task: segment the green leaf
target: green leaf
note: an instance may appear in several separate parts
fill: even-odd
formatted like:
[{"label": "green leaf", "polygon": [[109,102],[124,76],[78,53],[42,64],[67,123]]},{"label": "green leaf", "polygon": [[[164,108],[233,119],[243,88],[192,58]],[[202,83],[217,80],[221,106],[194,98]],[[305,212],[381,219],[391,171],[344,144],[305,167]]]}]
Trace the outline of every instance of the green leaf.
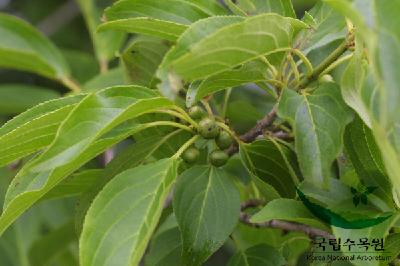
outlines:
[{"label": "green leaf", "polygon": [[400,21],[395,12],[400,8],[400,0],[394,0],[392,1],[385,0],[381,1],[375,1],[375,11],[377,21],[379,25],[378,30],[378,36],[379,40],[377,50],[377,61],[385,90],[382,108],[384,113],[387,117],[389,124],[393,121],[395,123],[399,121],[398,116],[400,109],[400,93],[398,89],[398,85],[400,81],[400,76],[398,71],[396,58],[400,58],[400,31],[396,24]]},{"label": "green leaf", "polygon": [[60,95],[59,93],[53,90],[41,87],[29,85],[17,84],[2,84],[0,87],[0,113],[5,115],[16,114],[21,113],[34,106],[40,103],[59,97]]},{"label": "green leaf", "polygon": [[393,183],[397,196],[396,202],[399,206],[400,190],[400,177],[399,173],[400,167],[400,136],[399,131],[400,120],[398,115],[400,108],[399,100],[400,94],[398,90],[399,74],[397,67],[397,62],[395,59],[399,57],[400,37],[400,31],[395,25],[399,20],[398,16],[394,16],[394,10],[400,7],[400,0],[388,1],[375,1],[375,8],[374,12],[378,26],[376,40],[380,40],[376,44],[376,50],[372,50],[376,56],[377,69],[379,67],[379,79],[382,92],[380,103],[380,113],[379,126],[375,126],[374,133],[383,155],[386,168]]},{"label": "green leaf", "polygon": [[104,23],[98,27],[99,32],[106,30],[113,30],[124,31],[130,33],[136,33],[158,37],[167,40],[171,41],[175,41],[187,28],[187,26],[167,21],[160,20],[152,18],[144,18],[141,17],[137,18],[133,18],[116,20]]},{"label": "green leaf", "polygon": [[202,0],[183,0],[190,3],[203,10],[203,11],[211,16],[216,15],[227,15],[227,12],[225,8],[216,1]]},{"label": "green leaf", "polygon": [[[158,134],[152,134],[148,131],[153,131],[157,128],[150,128],[142,132],[145,137],[144,138],[136,139],[137,141],[127,147],[116,156],[106,167],[94,186],[80,197],[79,201],[79,205],[76,210],[76,228],[78,232],[80,232],[87,211],[96,195],[101,191],[104,186],[118,174],[126,170],[146,163],[152,159],[155,158],[159,159],[169,157],[173,155],[179,147],[175,149],[172,147],[171,142],[183,135],[186,136],[186,132],[182,132],[182,130],[176,130],[170,133],[164,133],[164,135]],[[164,151],[162,156],[156,156],[162,151]]]},{"label": "green leaf", "polygon": [[240,205],[239,193],[232,181],[225,171],[217,168],[206,166],[195,166],[185,171],[179,178],[175,190],[173,202],[174,212],[178,222],[182,237],[183,245],[183,260],[185,264],[195,266],[200,265],[224,243],[231,233],[236,225],[239,217]]},{"label": "green leaf", "polygon": [[29,266],[29,249],[32,244],[41,234],[40,230],[41,228],[42,222],[37,212],[28,212],[19,220],[10,227],[0,239],[0,251],[1,263],[8,266]]},{"label": "green leaf", "polygon": [[255,223],[259,223],[269,221],[274,219],[283,220],[305,224],[325,230],[326,226],[315,218],[301,202],[296,200],[288,199],[277,199],[270,202],[265,206],[257,213],[251,217],[251,222]]},{"label": "green leaf", "polygon": [[77,103],[85,97],[85,95],[75,95],[57,99],[48,101],[40,104],[34,107],[8,121],[0,129],[0,137],[28,123],[33,120],[35,120],[46,114],[53,112],[64,107],[68,105],[72,105]]},{"label": "green leaf", "polygon": [[221,13],[217,3],[211,4],[204,1],[163,0],[165,1],[149,0],[120,0],[111,7],[105,10],[105,14],[108,21],[99,27],[99,30],[112,29],[122,30],[133,33],[137,33],[151,35],[169,40],[174,41],[185,31],[188,25],[198,20],[217,14]]},{"label": "green leaf", "polygon": [[[20,215],[41,198],[55,186],[65,177],[73,173],[77,169],[81,167],[91,159],[101,153],[109,147],[119,142],[138,131],[145,129],[147,125],[133,125],[131,124],[127,127],[117,128],[95,142],[83,153],[77,159],[66,165],[58,168],[56,172],[32,173],[25,175],[19,173],[13,181],[8,190],[9,193],[15,193],[14,198],[8,198],[9,202],[5,202],[4,209],[0,219],[0,232],[3,233],[6,228]],[[25,191],[18,191],[20,184],[25,185],[29,185],[31,182],[31,187],[26,188]],[[48,178],[50,181],[44,184],[40,184],[40,178]],[[29,164],[22,169],[23,170],[29,167]]]},{"label": "green leaf", "polygon": [[178,226],[174,215],[172,213],[166,220],[158,229],[152,238],[151,243],[149,247],[149,251],[145,257],[145,266],[172,266],[181,265],[181,261],[182,243]]},{"label": "green leaf", "polygon": [[[390,234],[386,237],[384,247],[386,252],[388,252],[387,256],[391,256],[391,258],[397,258],[400,252],[400,233],[392,233],[394,234]],[[384,262],[382,262],[378,265],[384,266],[386,263]]]},{"label": "green leaf", "polygon": [[45,195],[44,199],[50,199],[68,197],[80,195],[88,190],[97,183],[104,173],[104,170],[100,169],[89,169],[72,175],[68,177],[51,190]]},{"label": "green leaf", "polygon": [[114,86],[123,85],[127,83],[124,80],[124,72],[122,67],[118,67],[113,69],[112,69],[104,73],[99,74],[88,81],[83,85],[83,91],[88,92],[95,92],[100,90],[103,89]]},{"label": "green leaf", "polygon": [[97,6],[95,0],[76,0],[80,8],[85,20],[95,48],[96,56],[100,64],[107,64],[107,62],[115,56],[115,52],[119,49],[122,43],[124,36],[122,33],[116,32],[96,32],[96,28],[100,23],[101,13]]},{"label": "green leaf", "polygon": [[105,13],[107,20],[114,20],[141,17],[146,17],[188,25],[200,19],[215,15],[221,15],[222,10],[218,8],[218,4],[203,0],[199,1],[173,0],[156,1],[158,0],[121,0],[105,10]]},{"label": "green leaf", "polygon": [[[359,203],[364,201],[360,195],[351,195],[349,189],[345,190],[341,189],[338,185],[340,193],[335,193],[335,188],[329,191],[329,194],[338,197],[338,202],[332,206],[325,207],[316,202],[312,197],[310,198],[300,190],[297,191],[302,203],[317,217],[329,224],[336,227],[351,229],[358,229],[367,228],[379,224],[392,217],[392,213],[382,213],[382,211],[372,207],[373,206],[358,205]],[[324,193],[324,190],[320,188],[315,188],[315,185],[311,193],[324,200],[323,202],[332,201],[332,198],[328,198],[328,193]],[[346,196],[347,191],[347,201],[339,197]],[[311,183],[308,189],[313,188]],[[332,178],[331,180],[337,180]],[[332,183],[330,187],[333,187]]]},{"label": "green leaf", "polygon": [[265,63],[260,60],[256,60],[245,64],[237,68],[231,70],[225,71],[219,74],[213,75],[205,79],[193,90],[189,89],[187,93],[186,105],[191,106],[206,96],[227,88],[241,85],[249,83],[264,82],[267,78],[267,71],[268,67]]},{"label": "green leaf", "polygon": [[260,244],[249,248],[243,251],[241,250],[236,253],[229,261],[227,265],[230,266],[255,266],[259,265],[272,266],[282,266],[287,264],[284,258],[278,250],[266,244]]},{"label": "green leaf", "polygon": [[319,1],[309,12],[308,15],[312,17],[314,23],[312,24],[310,29],[306,30],[301,33],[299,38],[300,42],[300,48],[307,54],[314,50],[321,48],[331,43],[341,39],[344,39],[346,35],[346,22],[344,16],[332,8],[323,1]]},{"label": "green leaf", "polygon": [[125,68],[125,72],[131,84],[135,84],[144,86],[148,86],[149,88],[154,87],[155,83],[155,73],[169,47],[169,45],[162,40],[156,38],[146,37],[142,36],[135,39],[123,53],[121,57],[123,64]]},{"label": "green leaf", "polygon": [[378,145],[381,149],[386,169],[393,184],[395,204],[400,205],[400,165],[399,124],[398,113],[400,109],[399,101],[400,93],[396,88],[399,81],[399,76],[395,59],[399,57],[399,48],[400,44],[399,39],[400,33],[399,29],[395,26],[398,21],[398,17],[394,15],[394,11],[400,7],[400,1],[396,0],[392,1],[356,1],[352,3],[341,1],[330,0],[329,3],[343,14],[352,19],[352,21],[359,30],[361,39],[365,42],[356,41],[367,46],[368,57],[373,58],[371,62],[375,64],[370,67],[377,71],[373,71],[374,77],[374,81],[373,86],[378,88],[379,94],[378,100],[373,103],[373,107],[377,109],[378,113],[370,109],[370,113],[374,114],[375,118],[371,123],[373,132]]},{"label": "green leaf", "polygon": [[182,86],[179,77],[176,77],[170,68],[171,62],[177,59],[192,49],[198,42],[222,28],[228,25],[242,21],[243,21],[243,17],[233,16],[226,16],[222,17],[212,17],[200,20],[192,24],[179,38],[175,46],[169,50],[169,51],[165,56],[157,72],[157,77],[162,81],[158,86],[159,90],[166,96],[170,98],[174,97]]},{"label": "green leaf", "polygon": [[[86,82],[98,74],[100,70],[98,63],[94,57],[92,53],[79,50],[67,49],[62,49],[62,53],[70,67],[71,71],[71,75],[77,82],[82,83]],[[122,84],[117,84],[120,85]]]},{"label": "green leaf", "polygon": [[240,154],[243,161],[249,171],[263,182],[267,183],[273,187],[281,196],[290,198],[295,196],[295,185],[298,181],[297,175],[294,169],[296,168],[296,158],[294,153],[289,149],[271,140],[258,140],[250,144],[244,144],[240,145]]},{"label": "green leaf", "polygon": [[304,92],[299,94],[292,90],[285,89],[281,97],[278,113],[279,116],[289,121],[293,125],[296,142],[295,147],[301,170],[305,179],[321,187],[327,187],[330,174],[331,165],[341,150],[344,131],[345,126],[351,121],[351,115],[347,107],[343,101],[338,86],[333,83],[322,83],[311,96]]},{"label": "green leaf", "polygon": [[255,227],[251,227],[240,222],[233,233],[232,232],[231,238],[234,239],[237,247],[242,247],[239,249],[244,250],[253,246],[261,244],[267,244],[276,248],[279,248],[282,243],[283,239],[282,231],[279,229],[270,228],[266,227],[257,228]]},{"label": "green leaf", "polygon": [[369,128],[363,123],[361,119],[357,117],[346,129],[344,139],[345,147],[349,157],[356,171],[364,186],[371,187],[379,187],[375,193],[382,197],[387,204],[392,205],[392,186],[386,172],[380,151],[374,139],[373,134]]},{"label": "green leaf", "polygon": [[2,37],[0,41],[0,67],[10,68],[20,70],[36,73],[54,79],[61,79],[69,75],[69,69],[61,54],[53,44],[42,34],[24,21],[16,17],[2,13],[0,13],[0,34]]},{"label": "green leaf", "polygon": [[59,255],[62,251],[66,250],[71,243],[78,239],[74,232],[74,225],[72,220],[62,226],[40,238],[33,243],[29,251],[29,260],[32,266],[36,266],[45,265],[50,262]]},{"label": "green leaf", "polygon": [[125,171],[108,183],[95,199],[87,214],[80,240],[80,261],[82,265],[138,265],[161,215],[164,202],[177,175],[177,164],[175,159],[165,159]]},{"label": "green leaf", "polygon": [[74,107],[84,96],[82,95],[78,95],[70,97],[49,101],[39,105],[25,112],[6,123],[0,130],[0,165],[5,165],[17,159],[24,157],[49,145],[53,140],[61,123],[68,115]]},{"label": "green leaf", "polygon": [[[334,209],[335,208],[340,209],[341,204],[343,204],[347,199],[347,201],[359,193],[357,190],[353,188],[353,191],[340,180],[338,179],[332,178],[328,181],[330,181],[329,190],[326,190],[318,187],[307,181],[302,182],[297,188],[310,199],[311,199],[313,203],[317,203],[321,205],[330,209]],[[342,207],[342,211],[347,211],[348,209],[344,210]]]},{"label": "green leaf", "polygon": [[368,67],[365,61],[360,59],[358,56],[354,56],[351,60],[344,72],[342,77],[341,86],[343,98],[346,103],[357,112],[357,113],[368,127],[372,127],[371,119],[373,118],[371,114],[375,108],[373,105],[379,106],[375,103],[378,99],[379,92],[375,86],[369,86],[368,81],[368,76],[370,75],[368,72]]},{"label": "green leaf", "polygon": [[[113,87],[85,97],[73,110],[63,122],[57,133],[56,137],[48,149],[23,167],[11,184],[7,192],[3,213],[0,219],[0,232],[4,231],[14,219],[50,190],[64,178],[80,167],[86,162],[110,146],[120,141],[136,131],[144,129],[144,125],[123,124],[119,127],[115,127],[128,120],[160,108],[167,108],[173,105],[169,100],[158,96],[156,92],[139,86],[127,86],[123,87]],[[108,132],[114,127],[114,131]]]},{"label": "green leaf", "polygon": [[291,232],[285,236],[285,240],[282,244],[281,251],[283,255],[287,260],[287,265],[301,265],[299,261],[304,253],[308,251],[310,247],[310,243],[311,241],[309,237],[303,233],[295,232]]},{"label": "green leaf", "polygon": [[292,4],[291,0],[238,0],[237,3],[238,7],[245,11],[245,13],[249,15],[253,15],[263,13],[276,13],[286,17],[291,17],[295,18],[296,16]]},{"label": "green leaf", "polygon": [[[243,133],[250,129],[256,124],[258,120],[262,119],[264,114],[262,110],[260,110],[255,106],[254,102],[251,102],[245,99],[241,100],[234,100],[233,97],[230,97],[231,101],[229,103],[226,114],[227,119],[229,119],[230,124],[236,132]],[[261,98],[261,94],[254,94],[253,97],[257,95]],[[235,93],[238,89],[236,89],[231,92]],[[267,110],[264,111],[267,112]]]},{"label": "green leaf", "polygon": [[[207,77],[214,74],[217,74],[239,65],[255,59],[260,56],[265,56],[286,48],[290,48],[292,44],[292,40],[297,31],[307,26],[305,24],[297,20],[280,16],[276,14],[265,14],[247,18],[242,22],[236,23],[222,28],[195,44],[191,50],[172,62],[172,67],[175,72],[183,77],[187,80],[194,80]],[[242,41],[246,38],[246,42]]]}]

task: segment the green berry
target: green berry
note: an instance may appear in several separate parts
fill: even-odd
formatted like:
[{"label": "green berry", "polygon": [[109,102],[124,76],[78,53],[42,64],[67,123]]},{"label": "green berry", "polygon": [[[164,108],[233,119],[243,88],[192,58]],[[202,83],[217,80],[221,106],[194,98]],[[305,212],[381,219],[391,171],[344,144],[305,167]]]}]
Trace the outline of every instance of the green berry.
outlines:
[{"label": "green berry", "polygon": [[203,118],[199,123],[199,132],[202,137],[206,139],[212,139],[217,137],[219,133],[219,128],[216,123],[215,120],[208,118]]},{"label": "green berry", "polygon": [[201,107],[197,106],[194,106],[190,108],[188,112],[190,117],[194,119],[200,119],[204,117],[205,113],[205,112]]},{"label": "green berry", "polygon": [[191,164],[195,163],[198,159],[200,155],[200,153],[198,149],[194,147],[190,147],[183,152],[182,156],[181,156],[184,161],[190,164]]},{"label": "green berry", "polygon": [[217,138],[216,139],[216,143],[218,147],[222,150],[227,149],[233,142],[233,140],[229,133],[225,131],[221,131]]},{"label": "green berry", "polygon": [[217,167],[219,167],[225,165],[229,158],[229,156],[224,152],[220,150],[214,150],[210,155],[210,160],[211,164]]},{"label": "green berry", "polygon": [[327,74],[324,75],[320,77],[319,76],[319,80],[318,78],[319,82],[323,83],[326,82],[334,82],[333,77],[331,75]]}]

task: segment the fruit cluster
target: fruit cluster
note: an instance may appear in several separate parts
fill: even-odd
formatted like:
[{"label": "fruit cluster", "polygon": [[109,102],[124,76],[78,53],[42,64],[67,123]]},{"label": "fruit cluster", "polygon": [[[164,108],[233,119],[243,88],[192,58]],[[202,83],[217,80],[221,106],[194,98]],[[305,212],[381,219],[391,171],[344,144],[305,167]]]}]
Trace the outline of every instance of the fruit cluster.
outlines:
[{"label": "fruit cluster", "polygon": [[[218,148],[212,151],[209,155],[209,161],[213,166],[219,167],[225,165],[229,158],[228,154],[224,150],[230,147],[233,142],[233,139],[229,133],[223,129],[219,127],[214,118],[207,116],[205,112],[200,106],[194,106],[189,109],[188,113],[192,119],[198,120],[198,134],[205,139],[209,140],[214,139],[215,143]],[[195,163],[198,159],[200,155],[200,150],[193,146],[183,152],[182,157],[184,161],[190,164]]]}]

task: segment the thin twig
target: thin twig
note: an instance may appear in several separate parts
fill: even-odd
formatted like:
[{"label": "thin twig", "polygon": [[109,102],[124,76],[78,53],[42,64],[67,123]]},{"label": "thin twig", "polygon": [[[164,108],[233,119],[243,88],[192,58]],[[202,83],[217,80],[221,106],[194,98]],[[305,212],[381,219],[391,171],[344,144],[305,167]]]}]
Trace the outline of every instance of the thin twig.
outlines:
[{"label": "thin twig", "polygon": [[263,200],[259,199],[251,199],[246,201],[242,203],[241,204],[241,210],[242,212],[246,210],[246,209],[253,208],[260,206],[262,206],[265,202]]},{"label": "thin twig", "polygon": [[[270,112],[262,119],[258,121],[256,125],[254,127],[244,134],[240,136],[240,140],[246,143],[249,143],[255,140],[258,136],[263,134],[263,130],[269,126],[273,123],[277,116],[277,106],[274,106]],[[231,155],[237,152],[238,152],[238,143],[235,143],[231,145],[231,146],[227,151],[228,154]]]},{"label": "thin twig", "polygon": [[291,140],[293,139],[293,135],[287,132],[283,131],[275,131],[277,132],[272,132],[269,134],[275,138],[286,140]]}]

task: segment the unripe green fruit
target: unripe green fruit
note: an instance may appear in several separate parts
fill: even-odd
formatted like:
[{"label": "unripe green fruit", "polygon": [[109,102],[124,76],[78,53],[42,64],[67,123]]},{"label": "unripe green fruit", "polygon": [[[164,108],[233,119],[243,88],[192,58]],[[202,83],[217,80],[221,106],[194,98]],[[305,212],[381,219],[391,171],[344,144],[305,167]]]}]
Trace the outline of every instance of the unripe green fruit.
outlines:
[{"label": "unripe green fruit", "polygon": [[229,158],[229,156],[224,152],[220,150],[214,150],[210,155],[210,160],[211,164],[217,167],[219,167],[225,165]]},{"label": "unripe green fruit", "polygon": [[190,108],[188,112],[190,117],[194,119],[200,119],[204,117],[205,113],[205,112],[201,107],[197,106],[194,106]]},{"label": "unripe green fruit", "polygon": [[191,147],[189,148],[183,152],[182,156],[181,156],[184,161],[190,164],[195,163],[198,159],[200,155],[200,153],[198,149],[194,147]]},{"label": "unripe green fruit", "polygon": [[227,149],[233,142],[233,140],[229,133],[225,131],[221,131],[217,138],[216,139],[216,143],[218,147],[222,150]]},{"label": "unripe green fruit", "polygon": [[212,139],[218,136],[219,132],[219,128],[216,123],[215,120],[208,118],[203,118],[199,123],[199,131],[200,135],[206,139]]},{"label": "unripe green fruit", "polygon": [[324,75],[320,77],[319,76],[319,80],[318,78],[319,82],[323,83],[326,82],[334,82],[333,77],[331,75],[327,74]]}]

